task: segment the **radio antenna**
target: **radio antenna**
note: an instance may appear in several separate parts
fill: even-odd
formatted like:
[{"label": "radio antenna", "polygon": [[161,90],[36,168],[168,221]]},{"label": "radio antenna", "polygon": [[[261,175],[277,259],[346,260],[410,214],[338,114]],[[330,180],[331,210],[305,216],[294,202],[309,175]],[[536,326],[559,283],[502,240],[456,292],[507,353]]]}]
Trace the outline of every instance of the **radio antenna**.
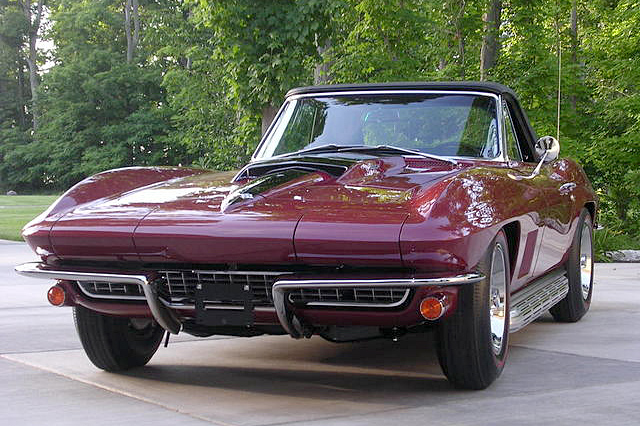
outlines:
[{"label": "radio antenna", "polygon": [[557,99],[557,125],[556,140],[560,140],[560,124],[561,102],[561,85],[562,63],[562,51],[560,33],[560,28],[559,19],[556,18],[556,26],[558,49],[558,76]]},{"label": "radio antenna", "polygon": [[560,42],[558,44],[559,49],[558,60],[558,77],[557,100],[557,131],[556,138],[559,142],[560,136],[559,138],[560,132],[560,124],[561,102],[561,80],[562,64],[561,62],[562,54]]}]

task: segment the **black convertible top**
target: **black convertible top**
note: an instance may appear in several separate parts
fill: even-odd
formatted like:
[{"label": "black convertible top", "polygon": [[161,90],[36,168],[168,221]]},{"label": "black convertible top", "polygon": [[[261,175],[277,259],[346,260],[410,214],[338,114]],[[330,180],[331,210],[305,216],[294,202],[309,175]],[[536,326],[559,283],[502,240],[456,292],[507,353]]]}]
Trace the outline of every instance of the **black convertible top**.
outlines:
[{"label": "black convertible top", "polygon": [[293,95],[310,93],[352,91],[357,90],[405,90],[409,89],[426,90],[476,91],[493,93],[498,95],[507,94],[517,99],[515,92],[508,87],[498,83],[492,82],[465,81],[443,82],[435,81],[437,82],[405,82],[348,84],[326,85],[310,86],[291,89],[286,95],[287,97]]}]

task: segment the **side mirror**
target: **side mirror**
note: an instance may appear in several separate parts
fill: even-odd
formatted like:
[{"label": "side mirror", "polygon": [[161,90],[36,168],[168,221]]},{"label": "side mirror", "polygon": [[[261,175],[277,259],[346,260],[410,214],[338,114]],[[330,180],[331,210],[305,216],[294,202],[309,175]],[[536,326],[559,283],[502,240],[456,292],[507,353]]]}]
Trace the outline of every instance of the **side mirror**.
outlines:
[{"label": "side mirror", "polygon": [[539,138],[535,145],[535,149],[540,158],[540,160],[536,167],[529,176],[515,175],[509,172],[508,175],[511,179],[520,180],[532,179],[539,175],[543,164],[549,163],[558,158],[560,147],[559,142],[553,136],[546,136]]},{"label": "side mirror", "polygon": [[553,161],[557,159],[559,155],[560,147],[558,140],[551,136],[544,136],[539,139],[535,144],[535,149],[538,156],[542,159],[544,163],[548,163]]}]

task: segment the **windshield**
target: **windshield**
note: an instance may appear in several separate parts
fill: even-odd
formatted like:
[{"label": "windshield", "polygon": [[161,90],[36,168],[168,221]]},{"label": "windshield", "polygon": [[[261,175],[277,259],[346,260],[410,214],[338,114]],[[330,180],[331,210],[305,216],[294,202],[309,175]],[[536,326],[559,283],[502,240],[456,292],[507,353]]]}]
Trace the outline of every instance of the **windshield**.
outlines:
[{"label": "windshield", "polygon": [[[259,147],[255,155],[255,159],[263,159],[328,145],[343,146],[360,146],[375,147],[380,145],[397,147],[440,156],[476,157],[492,159],[500,155],[497,131],[496,104],[494,97],[468,94],[352,94],[298,98],[287,102],[270,131]],[[307,155],[326,155],[332,149],[312,150]],[[335,155],[341,151],[336,149]]]}]

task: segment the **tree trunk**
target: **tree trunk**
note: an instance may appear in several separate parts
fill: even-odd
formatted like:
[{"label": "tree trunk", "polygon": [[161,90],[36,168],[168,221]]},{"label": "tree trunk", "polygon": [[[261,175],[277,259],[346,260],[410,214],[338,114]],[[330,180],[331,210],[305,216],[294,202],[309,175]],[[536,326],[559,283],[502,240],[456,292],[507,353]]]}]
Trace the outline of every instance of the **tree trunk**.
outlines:
[{"label": "tree trunk", "polygon": [[[572,4],[571,17],[571,29],[570,27],[571,35],[571,58],[574,65],[578,65],[578,27],[577,4],[577,0],[573,0]],[[571,94],[569,97],[572,110],[575,113],[577,110],[577,99],[575,94]]]},{"label": "tree trunk", "polygon": [[41,21],[44,3],[44,0],[39,0],[36,9],[35,17],[32,17],[31,4],[31,0],[26,0],[23,4],[23,11],[30,25],[28,37],[29,53],[26,59],[29,70],[29,80],[31,92],[31,107],[33,130],[37,131],[39,119],[38,102],[38,89],[39,83],[38,79],[37,56],[36,44],[38,39],[38,33]]},{"label": "tree trunk", "polygon": [[125,33],[126,37],[127,45],[126,59],[127,63],[131,63],[133,58],[133,41],[131,31],[131,16],[132,0],[126,0],[124,5],[125,27]]},{"label": "tree trunk", "polygon": [[275,117],[278,111],[278,107],[274,105],[267,105],[262,110],[262,134],[265,134],[269,126]]},{"label": "tree trunk", "polygon": [[26,129],[27,125],[26,124],[25,101],[24,74],[24,65],[21,59],[18,62],[17,78],[18,76],[17,97],[17,108],[18,122],[21,128],[22,129]]},{"label": "tree trunk", "polygon": [[139,0],[132,0],[133,13],[132,14],[134,26],[134,31],[132,41],[134,54],[139,44],[140,34],[140,28],[139,5]]},{"label": "tree trunk", "polygon": [[499,40],[499,33],[501,22],[501,0],[490,0],[488,10],[483,16],[483,29],[484,33],[481,50],[480,71],[480,81],[486,80],[490,71],[496,64],[500,49]]},{"label": "tree trunk", "polygon": [[323,46],[318,46],[317,51],[320,57],[320,62],[315,66],[314,73],[314,84],[326,84],[330,81],[330,77],[329,72],[331,66],[331,62],[327,61],[324,57],[325,52],[331,47],[331,43],[328,39]]},{"label": "tree trunk", "polygon": [[[188,22],[191,18],[192,17],[192,13],[191,9],[187,9],[189,10],[183,11],[183,15],[184,19]],[[192,69],[193,62],[191,57],[187,57],[186,60],[185,67],[188,71]]]}]

